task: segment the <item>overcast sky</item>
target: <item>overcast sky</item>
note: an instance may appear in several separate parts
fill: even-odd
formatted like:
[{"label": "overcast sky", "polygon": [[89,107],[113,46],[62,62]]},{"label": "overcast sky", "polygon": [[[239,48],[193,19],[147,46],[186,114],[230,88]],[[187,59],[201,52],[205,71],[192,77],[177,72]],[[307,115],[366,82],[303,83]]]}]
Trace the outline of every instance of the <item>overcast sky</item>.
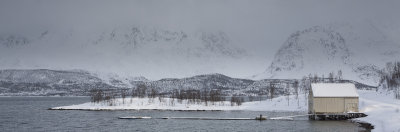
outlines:
[{"label": "overcast sky", "polygon": [[47,30],[69,30],[71,29],[92,31],[101,28],[110,28],[125,25],[141,25],[166,29],[192,31],[225,31],[238,46],[253,54],[252,59],[261,62],[256,64],[257,70],[261,72],[263,67],[267,68],[275,53],[288,37],[291,33],[314,26],[335,23],[347,22],[356,23],[362,21],[381,21],[397,23],[400,19],[400,1],[396,0],[311,0],[250,0],[246,1],[242,0],[138,0],[134,1],[126,0],[116,0],[112,1],[106,0],[0,0],[0,34],[26,34],[39,32]]},{"label": "overcast sky", "polygon": [[312,26],[340,22],[356,21],[367,19],[399,19],[399,11],[400,1],[394,0],[381,1],[371,0],[337,0],[333,1],[329,0],[304,0],[252,0],[248,1],[238,0],[140,0],[133,1],[125,0],[110,1],[102,0],[20,0],[2,0],[0,6],[0,26],[14,29],[39,27],[50,28],[68,28],[72,27],[81,28],[85,27],[114,26],[129,24],[141,24],[166,28],[177,29],[192,29],[197,30],[212,29],[225,31],[240,36],[239,38],[248,44],[258,47],[266,47],[275,49],[280,46],[285,39],[294,31],[301,30]]}]

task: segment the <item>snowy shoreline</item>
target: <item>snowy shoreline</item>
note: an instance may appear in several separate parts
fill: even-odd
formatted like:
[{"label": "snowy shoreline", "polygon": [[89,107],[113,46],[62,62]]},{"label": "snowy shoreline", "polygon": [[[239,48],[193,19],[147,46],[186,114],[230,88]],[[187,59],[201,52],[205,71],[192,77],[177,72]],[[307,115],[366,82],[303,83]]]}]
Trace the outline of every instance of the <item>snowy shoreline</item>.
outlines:
[{"label": "snowy shoreline", "polygon": [[49,108],[49,110],[90,110],[94,111],[105,110],[159,110],[182,111],[235,111],[239,110],[254,111],[293,111],[302,112],[306,113],[307,108],[304,101],[305,101],[304,97],[299,97],[299,105],[297,105],[297,101],[294,96],[289,96],[289,104],[287,98],[288,97],[281,96],[271,100],[267,100],[247,102],[243,102],[243,104],[239,106],[235,105],[233,107],[229,101],[217,102],[213,103],[208,101],[207,105],[203,102],[199,103],[195,102],[189,103],[188,100],[183,100],[180,103],[177,99],[165,98],[161,99],[161,101],[157,98],[152,99],[146,98],[127,98],[124,100],[121,98],[116,99],[113,103],[114,105],[110,106],[107,102],[94,103],[90,102],[85,103],[76,105],[64,106]]},{"label": "snowy shoreline", "polygon": [[384,91],[375,91],[357,90],[360,95],[359,104],[360,102],[359,108],[360,112],[362,112],[368,115],[367,117],[353,119],[353,121],[358,122],[366,122],[372,124],[374,127],[373,131],[400,131],[400,100],[398,100],[394,99],[394,97],[393,93]]},{"label": "snowy shoreline", "polygon": [[[144,111],[148,110],[161,111],[226,111],[224,110],[200,110],[202,109],[196,110],[182,110],[166,109],[79,109],[71,108],[73,109],[63,108],[58,108],[54,107],[56,108],[50,108],[47,110],[67,110],[65,111],[73,110],[90,111]],[[236,111],[236,110],[232,110],[232,111]],[[239,110],[237,110],[237,111],[241,111]]]},{"label": "snowy shoreline", "polygon": [[0,95],[0,97],[8,98],[12,97],[10,98],[15,97],[39,97],[37,98],[44,97],[64,97],[73,98],[77,97],[82,98],[90,98],[90,96],[46,96],[40,95],[36,96],[34,95],[30,96],[18,95],[17,96],[11,95]]},{"label": "snowy shoreline", "polygon": [[[307,109],[308,109],[305,96],[299,96],[297,101],[296,96],[292,95],[288,97],[286,96],[281,96],[273,99],[259,101],[245,102],[239,106],[231,106],[230,101],[218,102],[214,104],[208,103],[207,107],[204,103],[188,103],[187,100],[182,100],[181,104],[176,98],[172,102],[170,98],[163,98],[161,101],[157,98],[152,99],[144,98],[131,98],[127,98],[124,100],[120,99],[122,98],[116,99],[113,106],[109,106],[109,104],[104,102],[102,103],[94,103],[90,102],[81,104],[49,108],[49,110],[81,110],[96,111],[119,110],[149,110],[172,111],[294,111],[307,113]],[[368,115],[367,117],[354,119],[352,121],[359,123],[365,122],[373,125],[374,127],[373,131],[400,131],[400,100],[394,99],[392,93],[379,92],[367,90],[357,90],[360,95],[360,100],[359,111]]]}]

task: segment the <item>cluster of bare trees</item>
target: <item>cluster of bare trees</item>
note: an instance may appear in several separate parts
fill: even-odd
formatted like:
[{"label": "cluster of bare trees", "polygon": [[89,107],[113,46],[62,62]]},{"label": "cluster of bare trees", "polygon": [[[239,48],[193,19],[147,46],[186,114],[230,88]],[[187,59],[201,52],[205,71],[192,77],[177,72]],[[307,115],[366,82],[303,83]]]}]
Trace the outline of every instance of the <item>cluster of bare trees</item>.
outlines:
[{"label": "cluster of bare trees", "polygon": [[131,96],[134,97],[136,97],[143,98],[147,96],[147,89],[148,89],[146,85],[142,84],[140,84],[135,87],[137,88],[133,88],[131,92]]},{"label": "cluster of bare trees", "polygon": [[[302,87],[301,82],[300,84],[299,80],[286,80],[282,81],[273,81],[268,83],[263,86],[260,87],[257,92],[257,100],[260,101],[262,100],[262,97],[265,97],[270,100],[281,95],[286,96],[289,104],[290,99],[289,96],[293,94],[297,95],[296,96],[296,99],[298,99],[298,94],[300,93],[300,89],[298,88]],[[249,101],[253,101],[255,97],[251,95],[248,96]]]},{"label": "cluster of bare trees", "polygon": [[90,91],[91,98],[91,102],[96,103],[98,103],[102,101],[103,99],[103,91],[99,89],[94,89]]},{"label": "cluster of bare trees", "polygon": [[254,101],[255,97],[256,96],[250,95],[248,95],[249,102],[250,101]]},{"label": "cluster of bare trees", "polygon": [[[149,98],[149,102],[152,102],[157,96],[161,103],[165,97],[171,98],[171,103],[173,105],[176,99],[178,103],[182,103],[184,99],[188,104],[198,104],[213,105],[217,103],[223,103],[226,99],[221,89],[204,89],[200,90],[188,89],[174,89],[168,92],[160,92],[157,88],[144,84],[137,84],[135,88],[130,89],[116,90],[108,90],[94,89],[90,92],[92,102],[97,103],[104,101],[109,102],[110,105],[115,105],[114,100],[117,96],[122,98],[122,103],[125,103],[125,98],[130,95],[132,103],[132,98]],[[290,96],[294,94],[297,101],[297,105],[299,106],[299,94],[304,92],[304,98],[308,99],[308,94],[310,87],[310,83],[323,82],[340,82],[342,79],[342,71],[338,71],[336,75],[333,72],[329,74],[327,78],[324,78],[324,74],[320,77],[316,75],[312,76],[310,73],[309,77],[305,76],[300,80],[275,80],[271,81],[266,84],[259,86],[258,91],[256,91],[248,97],[249,101],[257,100],[261,101],[262,97],[266,97],[271,100],[276,97],[280,95],[286,96],[287,101],[289,106],[290,100]],[[244,100],[243,96],[234,95],[230,97],[231,105],[241,105]],[[400,62],[396,68],[395,66],[393,71],[400,71]],[[400,74],[395,72],[391,76],[399,78]],[[391,85],[395,83],[390,83]]]},{"label": "cluster of bare trees", "polygon": [[[312,74],[307,75],[309,76],[305,76],[299,81],[301,82],[296,81],[295,84],[293,84],[295,92],[294,92],[296,96],[296,99],[298,99],[298,95],[299,91],[303,91],[305,100],[305,105],[307,105],[308,95],[311,87],[311,83],[342,83],[344,82],[343,78],[343,74],[342,70],[338,70],[336,75],[335,72],[330,72],[326,78],[325,75],[318,76],[317,74],[312,75]],[[299,106],[299,101],[297,103]],[[300,87],[300,90],[299,89]]]},{"label": "cluster of bare trees", "polygon": [[[293,95],[297,101],[297,105],[300,106],[299,95],[301,93],[305,94],[304,95],[305,100],[309,99],[308,98],[309,91],[311,86],[311,83],[339,83],[344,82],[343,78],[343,74],[341,70],[339,70],[336,74],[333,72],[329,73],[328,76],[322,75],[323,76],[313,75],[309,74],[308,76],[304,76],[302,79],[298,80],[289,80],[273,81],[266,85],[259,88],[257,93],[258,97],[258,100],[261,101],[263,97],[267,96],[266,97],[271,100],[276,97],[281,95],[285,96],[288,104],[289,106],[290,100],[290,96]],[[248,97],[249,101],[253,101],[254,100],[254,96],[250,95]],[[305,101],[305,106],[307,103],[307,101]]]},{"label": "cluster of bare trees", "polygon": [[116,93],[112,90],[93,89],[90,92],[91,98],[91,102],[96,103],[104,102],[111,106],[114,105],[115,105],[115,100],[117,93]]},{"label": "cluster of bare trees", "polygon": [[153,102],[155,100],[153,99],[158,97],[160,102],[164,100],[161,100],[164,98],[164,94],[159,92],[156,88],[146,86],[145,84],[139,84],[134,88],[132,88],[130,95],[132,96],[131,101],[132,103],[132,98],[133,98],[137,97],[138,98],[143,98],[148,97],[149,101],[149,102]]},{"label": "cluster of bare trees", "polygon": [[328,76],[323,75],[321,76],[316,75],[318,74],[316,74],[315,73],[313,77],[310,73],[307,78],[313,83],[333,83],[342,82],[343,80],[343,74],[341,70],[339,70],[335,76],[335,73],[334,72],[330,72],[328,75]]},{"label": "cluster of bare trees", "polygon": [[205,105],[209,105],[210,102],[213,105],[218,102],[223,103],[225,100],[221,90],[209,90],[205,89],[201,91],[199,90],[191,90],[193,89],[185,90],[181,89],[181,90],[174,89],[170,97],[171,98],[174,100],[175,99],[177,99],[179,103],[182,103],[183,100],[187,100],[187,103],[198,103],[196,104],[204,103]]},{"label": "cluster of bare trees", "polygon": [[[175,98],[181,104],[185,99],[188,104],[196,104],[194,103],[200,104],[204,103],[206,105],[213,105],[219,102],[219,103],[223,104],[225,98],[222,93],[222,91],[218,89],[214,90],[210,90],[206,89],[202,90],[195,90],[191,89],[187,90],[180,89],[182,90],[175,89],[171,91],[173,92],[167,93],[161,93],[155,88],[149,87],[143,84],[140,84],[130,90],[124,89],[119,92],[114,92],[117,90],[110,90],[94,89],[90,91],[91,98],[91,102],[95,103],[106,102],[110,105],[115,105],[115,97],[122,97],[122,103],[125,103],[125,98],[130,95],[132,102],[132,98],[145,98],[145,97],[149,98],[149,102],[151,102],[158,97],[161,103],[167,94],[172,99],[170,104],[174,105]],[[242,103],[240,102],[238,105]]]},{"label": "cluster of bare trees", "polygon": [[233,95],[231,98],[230,103],[231,101],[231,106],[237,105],[238,106],[242,105],[242,102],[244,102],[244,98],[236,95]]},{"label": "cluster of bare trees", "polygon": [[384,88],[390,91],[393,91],[396,99],[400,99],[400,62],[391,62],[386,64],[386,68],[383,71],[381,78],[381,84],[383,87]]},{"label": "cluster of bare trees", "polygon": [[[259,88],[257,92],[258,101],[261,101],[263,96],[268,96],[266,97],[272,100],[275,96],[277,93],[276,94],[277,85],[278,85],[280,84],[276,82],[272,82],[268,84],[266,86],[262,86],[260,87]],[[248,95],[248,97],[250,101],[254,100],[254,97],[250,95],[249,97]]]},{"label": "cluster of bare trees", "polygon": [[149,88],[145,85],[144,84],[140,84],[133,88],[131,89],[133,90],[123,89],[118,90],[114,89],[94,89],[90,90],[91,102],[96,103],[105,102],[109,104],[110,106],[115,105],[115,101],[116,97],[120,97],[122,100],[123,105],[125,102],[126,97],[130,95],[132,97],[131,100],[136,97],[141,98],[148,97],[149,99],[153,99],[157,97],[164,97],[164,94],[160,94],[157,89],[153,88]]}]

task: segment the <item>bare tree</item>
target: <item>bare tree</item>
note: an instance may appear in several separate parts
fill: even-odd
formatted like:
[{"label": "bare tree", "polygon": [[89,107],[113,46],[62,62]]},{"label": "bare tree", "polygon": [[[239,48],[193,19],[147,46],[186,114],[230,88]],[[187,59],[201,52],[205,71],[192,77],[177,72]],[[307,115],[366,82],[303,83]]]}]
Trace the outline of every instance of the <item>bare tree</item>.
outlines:
[{"label": "bare tree", "polygon": [[274,98],[275,89],[276,89],[275,85],[276,84],[270,83],[270,89],[269,87],[270,91],[269,94],[271,95],[269,96],[271,100]]},{"label": "bare tree", "polygon": [[164,102],[164,95],[163,94],[159,94],[158,97],[160,103],[163,102]]},{"label": "bare tree", "polygon": [[90,91],[91,95],[90,93],[91,97],[91,102],[96,103],[98,103],[102,101],[103,99],[103,93],[104,95],[103,90],[99,89],[93,89]]},{"label": "bare tree", "polygon": [[295,97],[297,101],[298,107],[299,105],[299,100],[298,96],[299,90],[299,84],[298,80],[295,80],[294,84],[293,85]]},{"label": "bare tree", "polygon": [[329,76],[328,78],[330,83],[333,83],[334,81],[334,74],[335,73],[331,72],[330,71]]},{"label": "bare tree", "polygon": [[121,90],[121,96],[123,103],[124,105],[125,103],[126,94],[125,90]]},{"label": "bare tree", "polygon": [[263,94],[264,96],[265,87],[261,87],[263,86],[259,87],[258,96],[259,101],[261,102],[262,98]]},{"label": "bare tree", "polygon": [[339,70],[337,74],[338,79],[341,83],[342,78],[343,80],[343,75],[342,70]]},{"label": "bare tree", "polygon": [[219,102],[223,100],[222,97],[222,96],[221,92],[222,94],[221,90],[211,90],[210,93],[210,101],[214,104],[216,103],[214,102]]},{"label": "bare tree", "polygon": [[140,85],[137,85],[135,93],[136,93],[139,98],[144,98],[146,96],[147,86],[143,84],[138,84]]},{"label": "bare tree", "polygon": [[249,95],[248,97],[249,101],[254,101],[254,96],[253,95]]},{"label": "bare tree", "polygon": [[288,102],[288,106],[289,106],[290,98],[290,83],[286,83],[285,94]]},{"label": "bare tree", "polygon": [[387,63],[386,66],[386,73],[383,74],[386,74],[382,76],[381,81],[382,82],[386,83],[387,90],[392,91],[393,91],[394,95],[396,99],[400,99],[400,62],[394,62],[392,63]]},{"label": "bare tree", "polygon": [[150,95],[149,96],[150,98],[154,98],[157,97],[158,93],[158,92],[155,88],[151,88]]},{"label": "bare tree", "polygon": [[317,74],[315,74],[312,80],[312,83],[317,83],[319,80],[319,78]]},{"label": "bare tree", "polygon": [[231,106],[237,105],[238,106],[242,105],[243,100],[244,101],[243,97],[240,97],[236,95],[233,95],[231,98]]},{"label": "bare tree", "polygon": [[206,106],[208,106],[209,96],[208,98],[209,94],[208,90],[209,89],[205,88],[202,94],[202,99],[203,97],[202,101],[203,100]]},{"label": "bare tree", "polygon": [[309,89],[311,85],[312,79],[311,81],[312,77],[311,79],[311,73],[308,78],[306,77],[304,77],[302,81],[302,85],[304,93],[304,97],[306,101],[305,100],[305,105],[307,105],[307,101],[308,97]]}]

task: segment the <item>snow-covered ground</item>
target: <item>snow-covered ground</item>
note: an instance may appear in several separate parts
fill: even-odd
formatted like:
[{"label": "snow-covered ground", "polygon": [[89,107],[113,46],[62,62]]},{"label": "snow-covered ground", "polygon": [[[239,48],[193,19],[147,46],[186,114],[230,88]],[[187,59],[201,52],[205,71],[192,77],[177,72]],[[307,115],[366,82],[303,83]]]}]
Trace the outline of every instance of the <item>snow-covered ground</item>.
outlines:
[{"label": "snow-covered ground", "polygon": [[389,132],[396,131],[396,132],[400,131],[400,100],[398,100],[394,99],[394,95],[392,93],[384,92],[379,92],[362,90],[358,90],[358,92],[360,96],[359,100],[360,112],[364,112],[369,116],[362,118],[355,119],[366,122],[370,123],[375,126],[374,127],[373,131],[380,131],[378,132],[391,131]]},{"label": "snow-covered ground", "polygon": [[237,105],[231,106],[231,103],[228,101],[221,102],[217,102],[213,104],[210,101],[206,106],[204,102],[199,104],[195,103],[188,103],[187,100],[183,100],[180,104],[176,98],[173,102],[171,98],[163,98],[161,102],[158,98],[151,99],[145,98],[126,98],[124,102],[121,98],[114,100],[114,105],[110,106],[108,102],[96,103],[92,103],[90,102],[82,104],[67,106],[55,107],[51,109],[86,110],[141,110],[145,109],[162,110],[239,110],[262,111],[306,111],[307,107],[305,104],[305,99],[304,95],[299,95],[299,106],[297,103],[296,97],[293,95],[289,97],[289,105],[288,102],[287,97],[283,96],[269,100],[271,99],[261,101],[245,102],[242,105],[238,106]]},{"label": "snow-covered ground", "polygon": [[[222,103],[218,102],[214,104],[208,103],[207,107],[204,103],[198,104],[189,104],[185,99],[180,104],[176,98],[173,102],[171,98],[165,98],[161,101],[157,98],[150,100],[147,98],[131,98],[126,98],[123,104],[122,99],[116,99],[113,106],[109,106],[109,103],[92,103],[90,102],[82,104],[67,106],[55,107],[51,109],[87,110],[141,110],[145,109],[166,110],[237,110],[260,111],[300,111],[306,113],[308,107],[306,97],[304,94],[300,94],[297,101],[294,95],[289,96],[289,104],[286,96],[277,97],[277,98],[260,101],[246,102],[239,106],[231,106],[230,102],[226,101]],[[375,127],[372,131],[400,131],[400,100],[395,100],[392,93],[363,90],[357,90],[360,97],[359,104],[360,108],[360,112],[364,112],[368,115],[367,117],[355,119],[364,122],[371,123]]]}]

